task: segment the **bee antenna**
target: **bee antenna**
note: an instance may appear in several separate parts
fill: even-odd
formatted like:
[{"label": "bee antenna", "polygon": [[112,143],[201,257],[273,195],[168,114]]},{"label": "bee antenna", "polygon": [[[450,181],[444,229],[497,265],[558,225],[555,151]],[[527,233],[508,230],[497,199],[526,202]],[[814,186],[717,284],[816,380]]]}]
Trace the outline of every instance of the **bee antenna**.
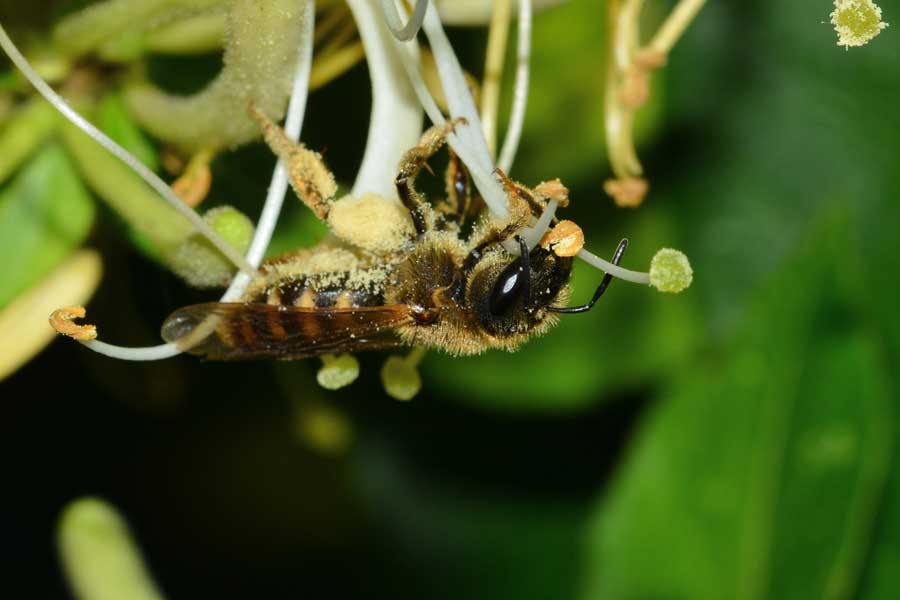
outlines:
[{"label": "bee antenna", "polygon": [[[547,310],[557,313],[570,314],[588,312],[603,294],[614,276],[608,273],[603,278],[595,291],[591,300],[587,303],[579,306],[571,307],[548,307]],[[612,261],[613,265],[618,265],[629,242],[627,238],[623,238],[620,242],[614,254]]]}]

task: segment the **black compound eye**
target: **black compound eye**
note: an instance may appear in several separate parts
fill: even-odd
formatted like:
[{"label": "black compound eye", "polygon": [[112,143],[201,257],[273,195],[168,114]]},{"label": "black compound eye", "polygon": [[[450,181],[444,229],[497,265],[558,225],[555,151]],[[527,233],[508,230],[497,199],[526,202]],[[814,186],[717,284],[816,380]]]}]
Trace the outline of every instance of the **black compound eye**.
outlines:
[{"label": "black compound eye", "polygon": [[517,302],[522,295],[528,296],[530,284],[530,259],[527,246],[523,240],[519,239],[521,255],[504,269],[499,276],[491,292],[489,308],[492,315],[499,316],[506,314]]},{"label": "black compound eye", "polygon": [[505,314],[517,301],[526,287],[526,278],[522,259],[517,259],[505,268],[501,273],[491,293],[489,308],[492,315],[497,316]]}]

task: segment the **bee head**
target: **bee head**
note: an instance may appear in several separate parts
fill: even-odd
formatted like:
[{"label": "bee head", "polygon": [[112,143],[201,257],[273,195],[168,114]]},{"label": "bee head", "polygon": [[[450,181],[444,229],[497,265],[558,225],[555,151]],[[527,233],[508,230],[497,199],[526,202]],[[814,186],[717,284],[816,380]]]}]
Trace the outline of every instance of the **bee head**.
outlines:
[{"label": "bee head", "polygon": [[544,321],[546,314],[545,309],[556,302],[568,283],[572,267],[572,258],[559,256],[539,246],[529,252],[526,243],[520,239],[521,254],[511,260],[485,261],[484,266],[474,272],[467,287],[467,301],[482,328],[492,336],[506,337],[529,332]]}]

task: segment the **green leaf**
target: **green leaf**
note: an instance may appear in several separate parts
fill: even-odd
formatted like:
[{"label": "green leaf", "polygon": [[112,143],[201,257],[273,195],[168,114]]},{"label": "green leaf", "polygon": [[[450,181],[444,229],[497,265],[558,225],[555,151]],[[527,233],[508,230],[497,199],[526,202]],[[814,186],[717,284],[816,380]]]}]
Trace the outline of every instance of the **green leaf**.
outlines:
[{"label": "green leaf", "polygon": [[888,471],[891,434],[886,418],[891,410],[883,357],[872,333],[860,330],[852,301],[835,287],[837,254],[846,240],[831,235],[818,238],[767,287],[726,362],[690,373],[670,392],[663,396],[644,427],[619,475],[595,514],[589,538],[584,598],[691,598],[848,597],[856,590]]},{"label": "green leaf", "polygon": [[157,152],[153,145],[140,128],[127,108],[121,94],[114,92],[105,96],[98,106],[96,116],[97,126],[111,138],[139,159],[146,166],[155,172],[159,167]]},{"label": "green leaf", "polygon": [[3,259],[3,274],[0,278],[0,307],[5,306],[18,294],[43,278],[65,259],[86,237],[94,218],[95,206],[66,153],[56,143],[46,147],[30,161],[0,193],[0,255]]},{"label": "green leaf", "polygon": [[304,206],[296,206],[297,202],[292,196],[292,192],[288,192],[283,212],[266,253],[266,258],[270,259],[285,253],[313,246],[328,234],[327,227]]},{"label": "green leaf", "polygon": [[59,130],[67,149],[74,158],[82,176],[96,193],[140,235],[134,237],[140,248],[151,256],[167,261],[178,246],[193,230],[190,222],[155,193],[141,178],[89,137],[71,124],[65,122]]},{"label": "green leaf", "polygon": [[0,183],[4,182],[40,145],[52,132],[56,122],[53,108],[42,99],[37,99],[29,102],[22,108],[11,116],[0,133]]},{"label": "green leaf", "polygon": [[[877,189],[872,199],[875,208],[860,212],[861,230],[867,232],[859,241],[860,259],[855,265],[864,277],[859,283],[860,289],[869,291],[867,304],[872,322],[877,325],[890,365],[900,364],[900,298],[900,280],[893,275],[897,269],[897,258],[900,254],[900,237],[896,233],[894,224],[900,222],[900,205],[897,201],[900,180],[897,169],[884,171],[894,178],[884,182],[885,188]],[[900,561],[900,437],[900,379],[895,368],[893,372],[892,416],[887,420],[894,429],[893,465],[876,538],[869,556],[867,571],[860,597],[865,600],[887,600],[895,598],[900,587],[900,572],[896,569]],[[884,41],[883,37],[873,41],[871,47]],[[895,160],[900,148],[893,150]]]}]

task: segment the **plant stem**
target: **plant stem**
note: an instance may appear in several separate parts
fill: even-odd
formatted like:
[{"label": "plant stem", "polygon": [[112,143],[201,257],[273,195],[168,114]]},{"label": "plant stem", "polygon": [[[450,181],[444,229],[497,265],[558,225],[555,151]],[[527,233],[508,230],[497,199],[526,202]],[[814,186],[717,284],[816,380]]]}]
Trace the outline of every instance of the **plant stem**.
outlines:
[{"label": "plant stem", "polygon": [[680,0],[656,33],[650,42],[645,49],[664,56],[668,54],[703,6],[706,0]]}]

